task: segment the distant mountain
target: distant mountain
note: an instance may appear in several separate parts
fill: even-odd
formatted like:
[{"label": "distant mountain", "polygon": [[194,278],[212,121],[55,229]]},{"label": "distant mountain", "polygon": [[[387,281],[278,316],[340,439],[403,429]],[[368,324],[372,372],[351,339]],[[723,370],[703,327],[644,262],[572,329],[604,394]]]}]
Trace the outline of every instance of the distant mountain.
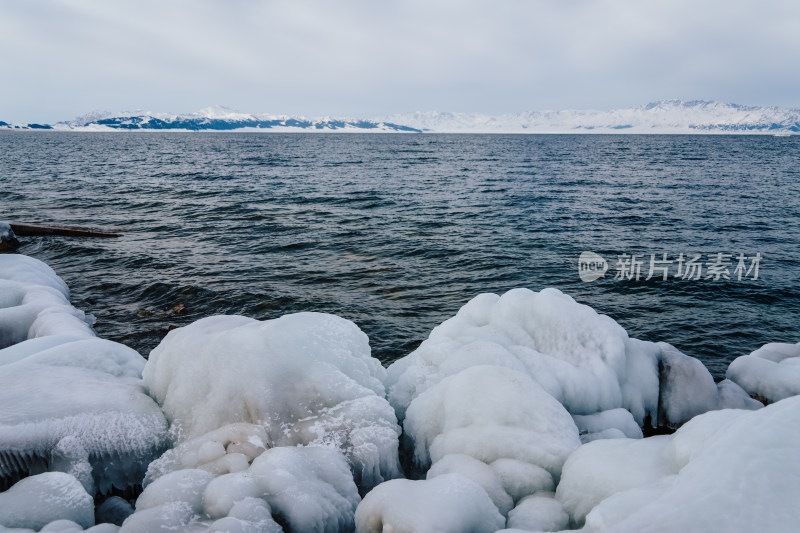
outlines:
[{"label": "distant mountain", "polygon": [[94,131],[129,130],[237,131],[332,131],[355,132],[420,132],[414,128],[389,122],[355,119],[341,119],[333,118],[311,119],[284,115],[260,114],[246,114],[222,107],[210,107],[191,114],[172,114],[143,112],[139,111],[118,113],[94,112],[71,121],[54,124],[54,129],[61,130]]},{"label": "distant mountain", "polygon": [[790,110],[774,107],[755,107],[709,101],[686,101],[668,100],[648,104],[643,106],[609,111],[574,110],[513,113],[495,116],[473,113],[455,113],[423,112],[393,115],[383,120],[407,125],[426,132],[495,133],[772,133],[800,133],[800,110]]},{"label": "distant mountain", "polygon": [[20,124],[13,124],[2,121],[0,121],[0,130],[4,129],[25,130],[33,130],[37,129],[42,130],[46,130],[53,129],[52,126],[45,124],[39,124],[33,123],[24,125]]},{"label": "distant mountain", "polygon": [[667,100],[636,107],[608,111],[572,110],[510,113],[494,116],[475,113],[421,112],[393,115],[377,119],[306,118],[262,113],[246,114],[222,107],[210,107],[194,113],[176,114],[145,112],[94,112],[72,120],[53,124],[11,124],[0,121],[0,129],[51,129],[65,131],[232,131],[321,132],[414,132],[455,133],[645,133],[658,134],[743,133],[784,135],[800,133],[800,110],[774,107],[755,107],[709,101],[688,101]]}]

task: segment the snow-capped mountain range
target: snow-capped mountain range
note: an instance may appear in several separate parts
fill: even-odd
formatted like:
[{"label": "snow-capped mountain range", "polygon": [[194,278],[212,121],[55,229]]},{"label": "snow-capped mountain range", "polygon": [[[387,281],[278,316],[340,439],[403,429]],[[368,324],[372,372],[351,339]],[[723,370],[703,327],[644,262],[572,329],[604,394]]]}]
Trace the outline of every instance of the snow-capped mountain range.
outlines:
[{"label": "snow-capped mountain range", "polygon": [[42,124],[10,124],[0,121],[0,129],[42,129],[66,131],[250,131],[305,132],[514,133],[650,133],[659,134],[736,133],[787,134],[800,133],[800,110],[774,107],[758,107],[707,101],[684,101],[668,100],[637,107],[604,111],[585,110],[531,111],[493,116],[475,113],[417,112],[370,119],[335,118],[327,117],[314,119],[264,113],[246,114],[223,107],[209,107],[194,113],[174,114],[139,111],[129,112],[93,112],[75,119],[50,125]]},{"label": "snow-capped mountain range", "polygon": [[132,130],[229,131],[233,130],[248,131],[342,131],[420,132],[418,130],[405,126],[377,120],[343,119],[328,117],[313,119],[263,113],[251,114],[242,113],[225,107],[216,106],[206,108],[194,113],[184,114],[176,114],[145,112],[140,111],[116,113],[102,112],[93,112],[70,121],[58,123],[52,126],[56,130],[100,131],[109,130]]},{"label": "snow-capped mountain range", "polygon": [[494,116],[472,113],[420,113],[393,115],[384,119],[427,131],[439,132],[480,133],[796,133],[800,132],[800,110],[790,110],[774,107],[757,107],[706,101],[693,101],[687,102],[671,100],[652,103],[638,107],[606,111],[576,110],[525,112]]}]

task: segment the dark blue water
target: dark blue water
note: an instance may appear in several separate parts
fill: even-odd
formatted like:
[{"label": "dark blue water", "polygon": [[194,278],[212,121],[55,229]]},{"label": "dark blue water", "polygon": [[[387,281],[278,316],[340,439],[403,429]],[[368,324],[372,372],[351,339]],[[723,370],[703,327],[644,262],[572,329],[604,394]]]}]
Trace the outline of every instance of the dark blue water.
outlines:
[{"label": "dark blue water", "polygon": [[[48,262],[71,287],[74,305],[96,315],[99,335],[130,345],[146,355],[171,327],[213,314],[243,314],[263,319],[303,310],[331,312],[355,321],[370,337],[374,355],[387,363],[410,352],[432,329],[477,293],[554,286],[617,320],[635,338],[669,342],[704,361],[719,378],[730,360],[771,341],[800,342],[800,137],[753,136],[566,136],[282,134],[80,133],[0,133],[0,219],[19,222],[85,225],[122,229],[124,236],[117,239],[28,237],[20,251]],[[758,279],[728,280],[614,280],[614,267],[619,254],[642,254],[645,278],[651,253],[675,260],[682,253],[747,255],[762,254]],[[578,277],[577,258],[583,250],[598,252],[611,263],[606,277],[586,284]]]}]

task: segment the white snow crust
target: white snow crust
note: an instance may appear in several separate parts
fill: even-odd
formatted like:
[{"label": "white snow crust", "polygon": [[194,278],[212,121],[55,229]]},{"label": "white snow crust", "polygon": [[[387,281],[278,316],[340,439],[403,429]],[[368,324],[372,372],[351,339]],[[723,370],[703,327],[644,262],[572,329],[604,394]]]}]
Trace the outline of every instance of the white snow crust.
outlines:
[{"label": "white snow crust", "polygon": [[342,451],[347,457],[359,485],[368,488],[400,474],[397,445],[400,432],[393,410],[384,397],[383,379],[385,371],[377,360],[371,357],[367,336],[351,322],[335,316],[318,313],[300,313],[262,322],[239,316],[210,317],[170,332],[151,354],[144,371],[145,382],[165,412],[179,441],[184,441],[231,423],[244,422],[263,426],[270,446],[323,445]]},{"label": "white snow crust", "polygon": [[756,350],[748,355],[737,358],[729,365],[726,375],[729,380],[737,384],[750,394],[762,396],[769,402],[774,402],[800,394],[800,344],[774,343],[769,343]]}]

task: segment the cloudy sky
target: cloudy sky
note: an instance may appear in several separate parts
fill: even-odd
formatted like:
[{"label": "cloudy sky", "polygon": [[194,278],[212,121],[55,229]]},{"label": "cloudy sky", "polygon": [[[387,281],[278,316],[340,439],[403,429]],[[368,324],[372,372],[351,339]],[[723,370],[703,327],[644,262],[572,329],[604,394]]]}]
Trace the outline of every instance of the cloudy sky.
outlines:
[{"label": "cloudy sky", "polygon": [[189,112],[214,104],[251,112],[368,117],[408,111],[468,111],[490,113],[553,109],[608,109],[640,105],[660,99],[711,99],[746,104],[800,108],[800,3],[795,0],[680,0],[658,1],[626,0],[339,0],[302,1],[210,0],[0,0],[0,120],[54,122],[96,110],[135,110]]}]

